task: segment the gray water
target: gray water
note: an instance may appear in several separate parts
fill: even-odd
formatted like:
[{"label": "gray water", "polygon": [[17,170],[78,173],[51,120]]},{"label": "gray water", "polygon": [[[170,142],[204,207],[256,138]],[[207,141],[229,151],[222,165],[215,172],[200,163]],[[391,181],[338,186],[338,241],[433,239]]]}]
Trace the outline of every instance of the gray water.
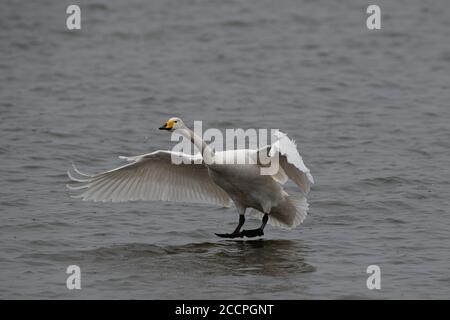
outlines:
[{"label": "gray water", "polygon": [[[367,1],[254,0],[250,1],[189,0],[65,1],[0,1],[0,298],[65,299],[117,298],[310,299],[365,298],[369,299],[450,298],[449,202],[450,116],[450,7],[448,1],[376,1],[382,9],[382,30],[370,31],[365,27]],[[181,116],[189,126],[196,120],[203,120],[204,128],[279,128],[297,141],[305,161],[317,181],[309,196],[310,214],[298,229],[285,231],[268,226],[262,240],[231,241],[217,238],[215,232],[231,232],[238,220],[235,209],[168,203],[90,203],[70,198],[65,186],[71,159],[84,171],[96,173],[122,164],[117,155],[135,155],[173,147],[169,134],[156,129],[171,116]],[[82,31],[67,31],[65,8],[72,3],[81,4]],[[73,263],[81,268],[81,290],[66,289],[66,268]],[[373,263],[381,268],[381,290],[366,289],[366,268]],[[247,220],[248,227],[259,225],[257,220]]]}]

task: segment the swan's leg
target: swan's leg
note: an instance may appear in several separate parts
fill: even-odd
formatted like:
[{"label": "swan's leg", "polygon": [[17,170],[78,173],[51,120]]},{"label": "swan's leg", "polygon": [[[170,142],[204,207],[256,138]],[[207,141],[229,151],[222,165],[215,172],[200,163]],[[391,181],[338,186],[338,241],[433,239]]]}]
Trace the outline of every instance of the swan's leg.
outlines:
[{"label": "swan's leg", "polygon": [[268,221],[269,216],[268,215],[266,212],[263,217],[261,226],[258,228],[257,229],[245,230],[242,231],[241,234],[246,237],[252,237],[263,236],[264,234],[264,232],[263,231]]},{"label": "swan's leg", "polygon": [[240,234],[240,230],[244,224],[245,222],[245,216],[243,215],[239,215],[239,222],[237,226],[233,232],[232,234]]},{"label": "swan's leg", "polygon": [[220,234],[216,233],[217,236],[224,238],[230,238],[243,237],[242,233],[240,231],[245,221],[245,217],[244,214],[239,214],[239,222],[233,233],[229,234],[230,233],[224,234]]},{"label": "swan's leg", "polygon": [[218,234],[216,233],[217,236],[224,238],[232,238],[241,237],[242,239],[243,235],[241,231],[240,231],[245,221],[245,215],[246,207],[240,203],[236,201],[234,202],[239,215],[239,222],[237,226],[234,231],[230,234]]}]

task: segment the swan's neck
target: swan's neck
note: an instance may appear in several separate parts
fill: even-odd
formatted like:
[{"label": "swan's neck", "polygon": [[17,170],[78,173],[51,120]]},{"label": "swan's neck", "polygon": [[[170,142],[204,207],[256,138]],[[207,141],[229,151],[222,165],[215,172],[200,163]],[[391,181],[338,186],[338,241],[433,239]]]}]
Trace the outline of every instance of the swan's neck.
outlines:
[{"label": "swan's neck", "polygon": [[215,156],[214,152],[206,143],[203,139],[194,132],[188,128],[183,128],[182,131],[183,135],[191,141],[197,148],[201,153],[204,161],[207,164],[212,164]]}]

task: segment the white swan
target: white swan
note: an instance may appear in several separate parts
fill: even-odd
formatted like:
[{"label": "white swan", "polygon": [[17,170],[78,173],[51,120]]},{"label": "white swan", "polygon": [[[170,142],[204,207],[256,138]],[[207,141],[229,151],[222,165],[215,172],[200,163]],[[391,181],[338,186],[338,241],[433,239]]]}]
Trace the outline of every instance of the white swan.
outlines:
[{"label": "white swan", "polygon": [[[233,201],[239,214],[239,224],[231,234],[217,234],[218,236],[228,238],[262,236],[266,223],[283,228],[294,228],[304,220],[307,214],[308,206],[305,196],[310,191],[310,184],[314,182],[309,170],[304,164],[295,144],[284,133],[279,133],[277,142],[259,149],[226,150],[222,152],[214,151],[198,136],[184,124],[180,118],[171,118],[159,129],[171,131],[176,130],[191,141],[203,153],[192,156],[187,154],[161,150],[134,157],[120,157],[131,162],[131,163],[100,174],[90,175],[82,173],[73,165],[73,172],[68,171],[69,178],[76,183],[67,185],[70,190],[82,190],[81,194],[74,196],[85,200],[114,202],[140,200],[155,200],[214,204],[228,207]],[[260,228],[240,231],[245,221],[246,208],[251,208],[251,212],[263,219]],[[260,160],[263,155],[279,163],[278,170],[272,175],[262,175],[260,169],[264,166]],[[252,164],[224,164],[223,159],[241,153],[255,160]],[[282,186],[290,178],[300,189],[302,194],[295,196],[289,196]],[[180,164],[176,164],[171,160],[174,156],[184,161]]]}]

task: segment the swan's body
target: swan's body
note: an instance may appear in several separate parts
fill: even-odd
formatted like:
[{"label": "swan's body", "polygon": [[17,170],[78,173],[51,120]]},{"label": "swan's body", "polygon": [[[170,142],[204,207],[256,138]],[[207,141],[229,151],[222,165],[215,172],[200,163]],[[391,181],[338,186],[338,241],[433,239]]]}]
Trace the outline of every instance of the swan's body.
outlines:
[{"label": "swan's body", "polygon": [[[308,193],[313,179],[297,151],[294,143],[284,134],[279,134],[278,141],[271,145],[258,149],[249,149],[229,150],[221,152],[211,150],[207,144],[186,127],[180,118],[172,118],[161,129],[178,131],[193,142],[202,153],[192,156],[187,154],[161,150],[136,157],[121,157],[131,163],[115,169],[95,175],[86,175],[73,168],[80,177],[75,177],[69,170],[68,175],[78,185],[67,185],[70,190],[84,190],[78,197],[84,200],[101,201],[111,201],[156,200],[180,202],[208,203],[227,207],[234,203],[240,216],[238,228],[231,234],[220,234],[219,236],[231,238],[246,236],[250,237],[263,235],[263,230],[267,222],[273,225],[286,228],[293,228],[302,222],[307,214],[308,205],[304,196]],[[244,216],[247,208],[253,208],[252,212],[262,216],[263,224],[259,229],[239,231],[245,220]],[[261,168],[265,167],[260,160],[262,156],[279,159],[279,168],[273,175],[261,175]],[[302,195],[292,197],[285,192],[282,185],[287,182],[288,178],[292,179],[302,191]],[[249,164],[235,164],[228,161],[238,156],[244,156]]]}]

